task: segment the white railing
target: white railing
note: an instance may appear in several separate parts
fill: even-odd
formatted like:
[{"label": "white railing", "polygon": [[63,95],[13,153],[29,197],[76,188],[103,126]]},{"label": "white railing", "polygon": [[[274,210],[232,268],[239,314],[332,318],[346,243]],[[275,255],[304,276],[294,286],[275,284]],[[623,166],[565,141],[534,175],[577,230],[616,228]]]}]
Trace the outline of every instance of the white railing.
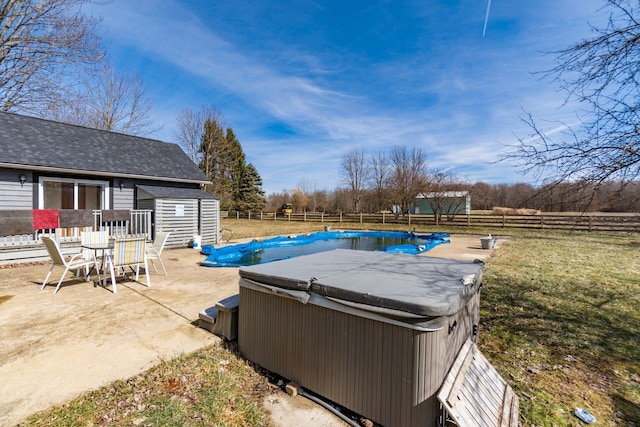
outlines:
[{"label": "white railing", "polygon": [[133,235],[145,235],[148,242],[153,239],[152,231],[152,210],[131,210],[129,220],[125,221],[102,222],[102,211],[98,210],[93,212],[94,218],[94,224],[93,229],[100,231],[108,231],[110,236]]}]

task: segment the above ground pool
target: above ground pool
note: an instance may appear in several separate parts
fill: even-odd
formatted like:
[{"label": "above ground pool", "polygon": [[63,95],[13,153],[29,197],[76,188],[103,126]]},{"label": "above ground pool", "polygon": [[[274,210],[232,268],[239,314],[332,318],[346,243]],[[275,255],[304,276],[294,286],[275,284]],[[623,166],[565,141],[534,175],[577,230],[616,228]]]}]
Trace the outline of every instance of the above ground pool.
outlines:
[{"label": "above ground pool", "polygon": [[254,240],[250,242],[217,248],[212,245],[206,245],[202,247],[201,253],[208,256],[200,265],[211,267],[233,267],[253,265],[336,249],[347,249],[371,251],[383,251],[393,253],[418,254],[427,251],[440,244],[448,243],[449,234],[443,233],[436,233],[421,235],[410,232],[372,231],[327,231],[297,236],[281,236],[263,240]]}]

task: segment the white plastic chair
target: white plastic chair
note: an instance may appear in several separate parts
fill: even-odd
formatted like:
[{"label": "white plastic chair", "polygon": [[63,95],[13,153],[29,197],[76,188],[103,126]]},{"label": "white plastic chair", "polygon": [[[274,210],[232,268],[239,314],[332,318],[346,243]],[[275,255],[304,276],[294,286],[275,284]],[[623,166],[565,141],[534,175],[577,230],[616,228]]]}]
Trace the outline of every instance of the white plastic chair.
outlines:
[{"label": "white plastic chair", "polygon": [[89,282],[89,276],[90,266],[94,265],[94,259],[83,259],[81,253],[76,254],[68,261],[66,261],[57,242],[49,237],[43,236],[41,238],[53,262],[53,263],[42,285],[41,290],[43,290],[47,284],[50,276],[55,266],[64,267],[64,272],[60,278],[54,291],[54,295],[57,293],[66,274],[70,270],[85,268],[85,280]]},{"label": "white plastic chair", "polygon": [[[109,236],[108,231],[92,231],[88,232],[81,232],[81,245],[83,246],[93,244],[103,244],[106,246],[109,242]],[[96,255],[95,250],[83,248],[82,253],[83,258],[88,260],[91,259],[98,258]]]},{"label": "white plastic chair", "polygon": [[161,254],[168,238],[171,232],[157,232],[154,240],[152,244],[147,247],[146,252],[147,259],[150,260],[155,272],[157,269],[155,265],[154,260],[158,260],[163,270],[165,276],[167,276],[166,270],[161,258]]}]

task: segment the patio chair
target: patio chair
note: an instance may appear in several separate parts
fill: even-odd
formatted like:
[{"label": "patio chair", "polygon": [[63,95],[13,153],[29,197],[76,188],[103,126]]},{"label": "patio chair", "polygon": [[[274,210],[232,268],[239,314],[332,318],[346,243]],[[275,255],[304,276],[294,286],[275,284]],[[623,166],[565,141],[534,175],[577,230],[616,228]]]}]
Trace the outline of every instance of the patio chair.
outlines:
[{"label": "patio chair", "polygon": [[[89,232],[81,232],[81,246],[85,246],[93,244],[103,244],[106,246],[109,242],[109,236],[108,231],[93,231]],[[85,259],[96,259],[97,261],[96,251],[92,249],[83,248],[82,253],[82,257]]]},{"label": "patio chair", "polygon": [[[138,282],[140,266],[144,265],[146,280],[146,286],[150,288],[150,282],[147,259],[145,251],[145,236],[140,237],[130,237],[116,238],[114,242],[113,254],[105,256],[105,271],[108,267],[110,273],[113,293],[117,293],[115,271],[118,269],[128,267],[135,273],[135,280]],[[106,286],[106,275],[105,273],[103,286]]]},{"label": "patio chair", "polygon": [[147,247],[146,252],[147,259],[150,260],[155,272],[157,269],[155,265],[154,260],[158,260],[163,270],[165,276],[167,276],[166,270],[161,258],[161,254],[168,238],[171,232],[157,232],[154,240],[152,244]]},{"label": "patio chair", "polygon": [[98,277],[98,281],[101,281],[100,273],[104,266],[104,256],[107,250],[109,250],[109,236],[108,231],[91,231],[89,232],[81,232],[82,257],[87,260],[93,260],[95,263],[95,267]]},{"label": "patio chair", "polygon": [[43,290],[47,284],[50,276],[55,266],[64,267],[64,272],[60,278],[54,291],[54,295],[57,293],[66,274],[70,270],[78,270],[84,267],[85,271],[85,280],[89,282],[89,275],[90,267],[95,264],[93,259],[83,259],[81,252],[75,255],[68,261],[65,260],[65,256],[63,255],[57,242],[49,237],[42,236],[41,239],[45,246],[53,262],[53,263],[42,285],[41,290]]}]

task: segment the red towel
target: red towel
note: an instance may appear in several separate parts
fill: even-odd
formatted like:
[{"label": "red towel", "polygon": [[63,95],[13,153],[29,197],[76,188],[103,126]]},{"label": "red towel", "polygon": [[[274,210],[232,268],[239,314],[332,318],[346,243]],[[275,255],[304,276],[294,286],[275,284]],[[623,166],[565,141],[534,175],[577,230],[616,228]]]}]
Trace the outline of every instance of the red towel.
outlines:
[{"label": "red towel", "polygon": [[59,227],[59,214],[57,209],[33,209],[33,222],[34,230],[49,229],[54,229]]}]

